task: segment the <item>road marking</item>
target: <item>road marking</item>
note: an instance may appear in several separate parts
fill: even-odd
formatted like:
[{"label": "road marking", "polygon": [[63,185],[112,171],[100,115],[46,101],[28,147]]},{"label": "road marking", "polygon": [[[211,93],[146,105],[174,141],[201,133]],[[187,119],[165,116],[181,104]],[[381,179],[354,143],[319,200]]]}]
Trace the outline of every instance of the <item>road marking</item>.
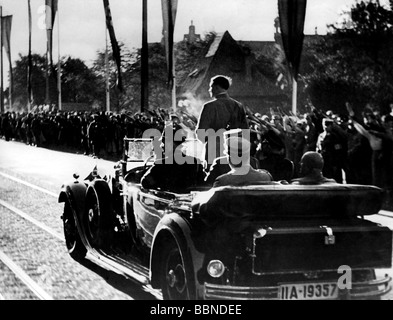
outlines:
[{"label": "road marking", "polygon": [[[141,278],[134,270],[130,270],[120,264],[105,257],[100,254],[94,254],[95,250],[91,250],[94,252],[89,251],[86,257],[87,258],[97,264],[106,269],[119,274],[125,275],[131,280],[135,280],[139,283],[142,283],[143,290],[153,295],[158,299],[162,299],[162,295],[159,291],[152,288],[146,282],[146,278]],[[55,237],[61,241],[64,241],[64,237],[49,227],[8,203],[0,199],[0,204],[18,215],[34,224],[38,227],[42,229]],[[32,188],[43,192],[57,198],[59,196],[47,190],[24,181],[1,172],[0,171],[0,175],[17,182],[25,185]],[[0,300],[2,298],[0,294]],[[132,275],[130,279],[130,275]]]},{"label": "road marking", "polygon": [[18,266],[6,255],[1,251],[0,252],[0,259],[18,278],[41,300],[55,300],[31,278]]},{"label": "road marking", "polygon": [[58,239],[62,241],[64,240],[64,237],[51,228],[47,226],[39,221],[33,218],[27,214],[8,203],[0,199],[0,205],[1,205],[12,211],[20,216],[25,219],[29,221],[52,235]]},{"label": "road marking", "polygon": [[388,217],[393,218],[393,213],[392,211],[380,210],[378,214],[382,216],[384,216]]},{"label": "road marking", "polygon": [[[153,295],[158,299],[162,298],[158,291],[150,287],[146,282],[146,278],[142,277],[137,273],[133,270],[129,269],[114,261],[103,256],[97,252],[94,249],[88,252],[87,258],[92,261],[104,268],[111,271],[116,273],[130,276],[139,283],[141,283],[145,291]],[[45,225],[37,220],[31,217],[27,214],[4,201],[0,199],[0,204],[25,219],[29,221],[58,239],[63,242],[65,238],[49,227]]]},{"label": "road marking", "polygon": [[52,192],[40,187],[25,181],[7,174],[0,172],[0,175],[4,177],[12,180],[27,186],[36,190],[40,191],[49,195],[57,198],[58,196],[59,195]]}]

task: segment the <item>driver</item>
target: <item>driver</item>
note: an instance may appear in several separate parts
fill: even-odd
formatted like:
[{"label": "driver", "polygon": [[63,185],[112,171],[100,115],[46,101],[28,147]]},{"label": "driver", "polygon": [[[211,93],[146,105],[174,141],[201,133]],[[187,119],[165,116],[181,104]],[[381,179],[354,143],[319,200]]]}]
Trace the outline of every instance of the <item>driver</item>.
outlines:
[{"label": "driver", "polygon": [[183,143],[186,139],[187,133],[179,124],[170,122],[166,125],[162,134],[159,140],[161,143],[161,149],[163,152],[163,157],[158,156],[151,168],[145,173],[141,180],[142,187],[146,189],[157,189],[177,193],[186,193],[188,188],[200,185],[203,183],[205,176],[204,168],[199,159],[185,154],[185,149]]}]

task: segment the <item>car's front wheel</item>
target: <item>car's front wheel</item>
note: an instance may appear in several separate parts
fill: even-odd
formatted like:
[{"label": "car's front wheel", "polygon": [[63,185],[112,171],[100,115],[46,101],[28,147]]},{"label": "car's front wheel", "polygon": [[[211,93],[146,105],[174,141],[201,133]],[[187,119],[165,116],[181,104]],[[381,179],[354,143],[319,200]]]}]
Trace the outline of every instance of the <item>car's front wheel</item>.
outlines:
[{"label": "car's front wheel", "polygon": [[87,250],[82,241],[80,236],[72,209],[70,204],[67,200],[64,205],[64,210],[62,218],[63,222],[63,227],[66,245],[68,252],[73,259],[78,260],[85,258]]},{"label": "car's front wheel", "polygon": [[163,258],[161,266],[160,279],[161,287],[164,300],[191,300],[192,284],[187,273],[186,263],[181,251],[175,241],[172,238],[163,248],[162,256]]}]

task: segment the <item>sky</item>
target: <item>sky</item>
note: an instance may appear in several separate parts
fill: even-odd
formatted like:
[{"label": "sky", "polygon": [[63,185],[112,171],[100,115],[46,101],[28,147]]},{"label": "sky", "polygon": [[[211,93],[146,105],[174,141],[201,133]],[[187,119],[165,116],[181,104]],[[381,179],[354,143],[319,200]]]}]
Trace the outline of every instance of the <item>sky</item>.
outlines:
[{"label": "sky", "polygon": [[[178,8],[175,29],[175,41],[180,41],[187,32],[192,20],[197,33],[202,35],[214,31],[218,33],[228,31],[235,40],[273,41],[274,31],[274,20],[278,15],[277,0],[178,0]],[[54,61],[57,62],[59,53],[61,57],[66,56],[83,59],[89,66],[95,58],[97,51],[105,49],[105,16],[102,0],[58,0],[59,6],[53,31],[54,42],[53,53]],[[140,48],[142,31],[142,0],[109,0],[117,41],[122,41],[129,48]],[[326,25],[335,23],[344,9],[352,6],[357,0],[308,0],[307,4],[304,34],[314,34],[317,27],[318,34],[326,34]],[[11,61],[19,59],[19,54],[28,55],[28,0],[0,0],[3,16],[12,14],[11,45]],[[44,8],[45,0],[31,0],[32,18],[32,53],[44,54],[46,50],[46,32],[44,28]],[[162,34],[162,17],[160,0],[148,0],[148,42],[160,42]],[[4,60],[4,72],[6,75],[8,62]]]}]

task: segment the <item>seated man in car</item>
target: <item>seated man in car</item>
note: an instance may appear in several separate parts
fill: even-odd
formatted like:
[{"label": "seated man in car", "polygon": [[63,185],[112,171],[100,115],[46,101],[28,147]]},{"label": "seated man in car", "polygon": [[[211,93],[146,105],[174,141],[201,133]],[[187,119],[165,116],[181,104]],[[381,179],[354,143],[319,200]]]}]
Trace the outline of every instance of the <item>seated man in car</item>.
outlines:
[{"label": "seated man in car", "polygon": [[144,175],[141,180],[142,187],[146,189],[157,189],[177,193],[187,193],[187,189],[202,184],[205,176],[203,166],[197,158],[185,154],[183,144],[187,137],[187,132],[174,122],[165,127],[160,139],[161,145],[161,149],[163,152],[163,158],[156,154],[157,158],[152,166]]},{"label": "seated man in car", "polygon": [[251,144],[247,139],[237,136],[229,136],[226,142],[227,146],[227,150],[226,151],[229,165],[231,169],[229,172],[218,177],[214,182],[213,187],[217,187],[229,185],[234,186],[239,186],[247,184],[251,184],[261,182],[269,182],[273,180],[272,177],[268,171],[261,169],[255,169],[250,166],[250,154]]},{"label": "seated man in car", "polygon": [[[229,172],[232,169],[229,163],[227,155],[215,158],[209,169],[206,173],[205,182],[205,186],[212,187],[217,177]],[[243,131],[247,129],[234,129],[226,131],[223,135],[225,149],[224,153],[228,153],[228,141],[229,137],[238,136],[243,136]],[[259,161],[254,157],[250,156],[250,163],[251,167],[255,169],[259,169]]]},{"label": "seated man in car", "polygon": [[290,184],[303,185],[325,184],[328,183],[338,183],[334,179],[330,179],[323,176],[322,172],[324,164],[324,161],[322,156],[319,152],[309,151],[304,154],[301,159],[300,166],[300,172],[301,178],[292,179]]}]

